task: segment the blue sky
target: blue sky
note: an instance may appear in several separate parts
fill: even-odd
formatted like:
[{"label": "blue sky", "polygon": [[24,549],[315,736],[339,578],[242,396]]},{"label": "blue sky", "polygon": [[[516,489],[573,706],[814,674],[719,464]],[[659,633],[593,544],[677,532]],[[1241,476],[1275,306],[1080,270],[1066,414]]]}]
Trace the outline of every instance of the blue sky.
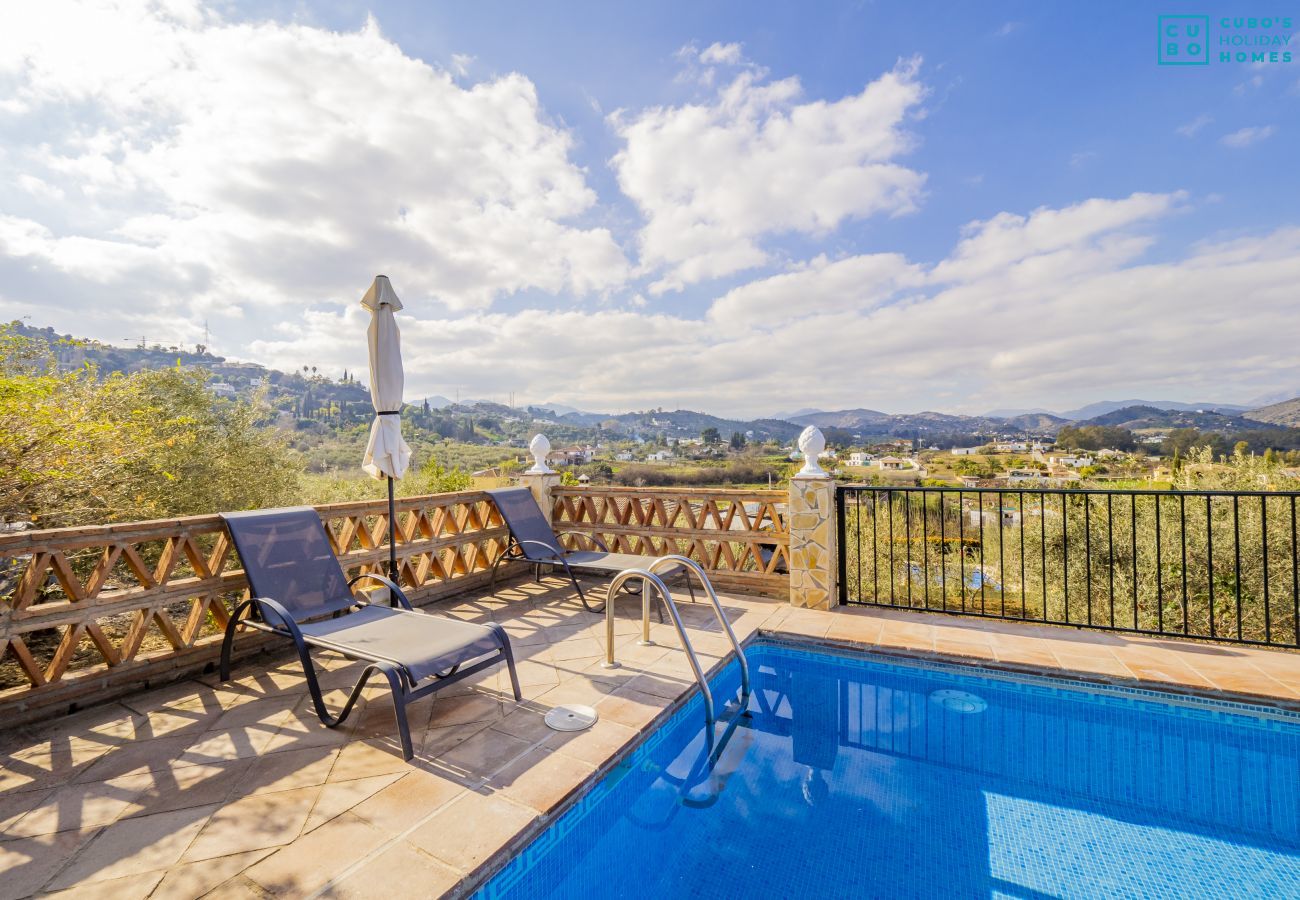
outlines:
[{"label": "blue sky", "polygon": [[[1300,316],[1300,224],[1295,208],[1300,62],[1156,65],[1158,13],[1207,13],[1212,44],[1221,34],[1296,36],[1296,28],[1223,29],[1219,21],[1261,12],[1245,2],[1175,10],[1143,3],[234,3],[58,2],[0,13],[1,155],[18,177],[0,188],[0,312],[115,342],[132,332],[192,343],[210,321],[218,352],[286,367],[356,368],[364,356],[358,300],[374,270],[386,269],[405,300],[409,391],[558,401],[607,410],[683,405],[749,416],[802,406],[977,411],[993,407],[1064,407],[1118,395],[1231,402],[1300,391],[1293,339]],[[119,46],[149,48],[150,63],[95,48],[93,36],[120,29]]]}]

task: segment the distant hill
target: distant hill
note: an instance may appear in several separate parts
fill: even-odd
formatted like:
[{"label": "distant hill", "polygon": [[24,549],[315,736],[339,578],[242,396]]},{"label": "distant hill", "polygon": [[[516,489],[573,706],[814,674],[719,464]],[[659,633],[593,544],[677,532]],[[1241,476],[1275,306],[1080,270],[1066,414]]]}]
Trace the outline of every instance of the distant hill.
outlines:
[{"label": "distant hill", "polygon": [[1062,417],[1072,420],[1090,420],[1123,409],[1137,407],[1193,412],[1198,410],[1236,412],[1246,412],[1248,406],[1219,403],[1189,403],[1174,401],[1152,401],[1136,399],[1118,401],[1105,400],[1092,403],[1079,408],[1059,413]]},{"label": "distant hill", "polygon": [[1261,394],[1249,399],[1248,405],[1251,409],[1255,409],[1285,402],[1293,398],[1300,397],[1300,386],[1295,386],[1290,388],[1286,388]]},{"label": "distant hill", "polygon": [[991,410],[983,414],[986,418],[995,418],[1010,419],[1025,415],[1040,414],[1058,417],[1054,411],[1043,408],[1003,408]]},{"label": "distant hill", "polygon": [[1245,414],[1252,420],[1287,427],[1300,427],[1300,396],[1292,399],[1276,403],[1249,411]]},{"label": "distant hill", "polygon": [[1150,405],[1134,405],[1110,411],[1075,423],[1079,425],[1101,425],[1125,428],[1129,430],[1189,428],[1195,428],[1204,431],[1231,432],[1266,427],[1261,421],[1225,412],[1203,412],[1163,409]]},{"label": "distant hill", "polygon": [[771,418],[779,420],[792,421],[800,417],[825,412],[818,408],[806,407],[790,412],[777,412]]},{"label": "distant hill", "polygon": [[1037,433],[1047,432],[1054,433],[1064,425],[1070,424],[1070,420],[1047,412],[1037,412],[1015,415],[1004,419],[1006,426],[1013,430]]},{"label": "distant hill", "polygon": [[856,430],[875,425],[886,423],[895,417],[879,411],[862,408],[834,411],[814,411],[791,417],[789,421],[802,426],[815,425],[820,428],[835,427]]}]

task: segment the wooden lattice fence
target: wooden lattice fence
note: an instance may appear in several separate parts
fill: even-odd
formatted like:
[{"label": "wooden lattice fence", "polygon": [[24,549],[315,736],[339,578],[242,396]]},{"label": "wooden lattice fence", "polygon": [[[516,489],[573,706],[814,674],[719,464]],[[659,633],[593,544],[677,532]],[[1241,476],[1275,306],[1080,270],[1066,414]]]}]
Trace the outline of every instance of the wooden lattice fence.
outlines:
[{"label": "wooden lattice fence", "polygon": [[[245,595],[247,586],[240,564],[218,516],[212,515],[176,519],[11,533],[0,538],[0,724],[21,721],[171,679],[213,664],[231,605]],[[489,497],[481,491],[400,499],[397,504],[397,551],[401,581],[415,603],[425,603],[486,581],[488,570],[505,547],[509,535]],[[386,503],[365,501],[318,507],[347,574],[386,569],[388,520]],[[241,652],[250,652],[265,642],[265,636],[251,631],[241,636]]]},{"label": "wooden lattice fence", "polygon": [[696,559],[708,572],[715,587],[784,597],[789,595],[789,537],[787,515],[788,494],[784,491],[758,490],[681,489],[581,487],[552,489],[555,530],[570,530],[595,535],[605,542],[611,551],[657,555],[677,553]]}]

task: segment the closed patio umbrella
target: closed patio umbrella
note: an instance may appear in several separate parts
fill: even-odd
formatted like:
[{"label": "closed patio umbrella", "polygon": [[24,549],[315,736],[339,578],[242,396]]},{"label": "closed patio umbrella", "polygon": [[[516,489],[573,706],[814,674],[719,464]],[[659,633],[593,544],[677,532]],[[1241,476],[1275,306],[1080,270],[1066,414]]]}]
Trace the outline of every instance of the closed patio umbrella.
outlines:
[{"label": "closed patio umbrella", "polygon": [[398,577],[395,546],[396,528],[394,480],[402,477],[410,462],[411,451],[401,435],[400,412],[403,401],[404,378],[400,346],[400,335],[394,313],[403,308],[387,277],[379,274],[360,302],[372,314],[368,332],[370,391],[375,414],[363,460],[363,469],[374,478],[387,478],[389,513],[389,577],[396,582]]}]

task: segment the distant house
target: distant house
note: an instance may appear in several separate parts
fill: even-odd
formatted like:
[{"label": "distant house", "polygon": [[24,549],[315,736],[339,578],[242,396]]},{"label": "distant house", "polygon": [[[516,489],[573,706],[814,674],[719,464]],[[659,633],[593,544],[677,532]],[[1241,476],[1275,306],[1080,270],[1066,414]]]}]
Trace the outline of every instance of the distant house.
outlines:
[{"label": "distant house", "polygon": [[615,454],[615,460],[624,462],[633,460],[634,456],[631,451],[621,451]]},{"label": "distant house", "polygon": [[891,456],[885,456],[876,461],[879,468],[883,470],[896,471],[902,470],[910,467],[910,463],[906,460]]},{"label": "distant house", "polygon": [[869,453],[856,451],[849,454],[848,461],[848,465],[858,467],[862,467],[868,465],[870,461],[874,459],[873,455]]},{"label": "distant house", "polygon": [[1004,478],[1009,484],[1024,483],[1038,483],[1045,480],[1043,473],[1035,469],[1010,469],[1005,473]]},{"label": "distant house", "polygon": [[570,466],[581,465],[591,461],[595,454],[595,448],[588,445],[584,447],[574,446],[551,451],[547,458],[548,464],[554,466]]},{"label": "distant house", "polygon": [[676,458],[672,450],[658,450],[647,455],[647,460],[651,461],[660,462],[668,461]]},{"label": "distant house", "polygon": [[979,447],[970,447],[968,448],[954,448],[950,451],[953,456],[968,456],[977,454],[981,448]]},{"label": "distant house", "polygon": [[1081,468],[1093,464],[1094,460],[1090,457],[1077,455],[1052,455],[1047,457],[1047,461],[1050,465],[1074,468]]},{"label": "distant house", "polygon": [[1004,441],[995,444],[995,449],[1000,452],[1023,452],[1030,449],[1030,445],[1024,441]]},{"label": "distant house", "polygon": [[215,382],[208,385],[210,392],[216,396],[226,398],[236,398],[237,392],[233,385],[223,382]]}]

